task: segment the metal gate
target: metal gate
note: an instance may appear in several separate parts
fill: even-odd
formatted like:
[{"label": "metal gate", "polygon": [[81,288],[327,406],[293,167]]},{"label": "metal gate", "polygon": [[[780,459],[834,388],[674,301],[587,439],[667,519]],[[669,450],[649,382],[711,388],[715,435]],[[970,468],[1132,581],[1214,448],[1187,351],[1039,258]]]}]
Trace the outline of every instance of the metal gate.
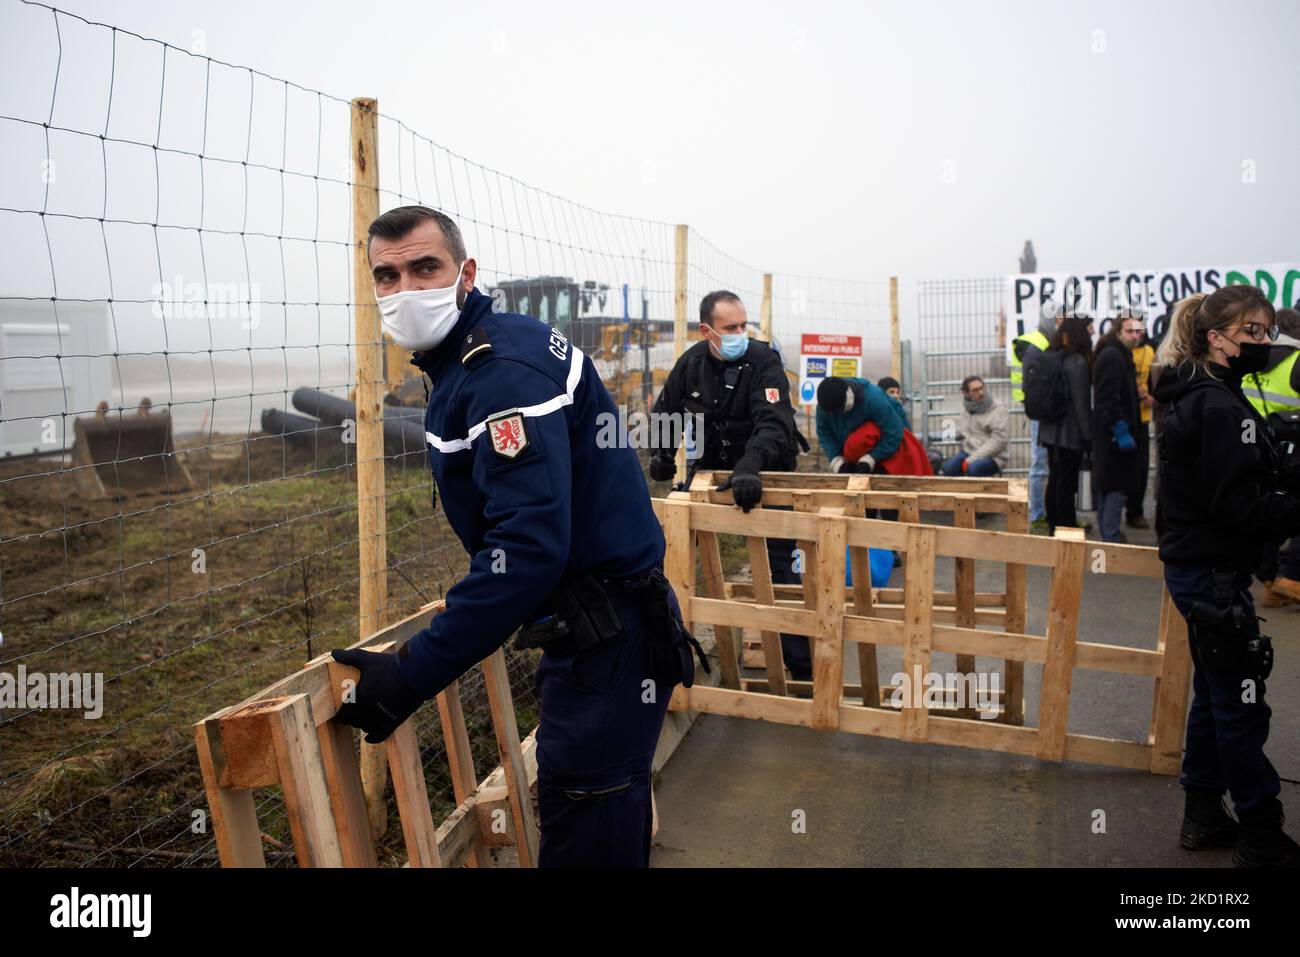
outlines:
[{"label": "metal gate", "polygon": [[930,449],[935,449],[946,459],[957,453],[961,443],[957,436],[962,411],[960,385],[964,378],[972,374],[983,378],[988,392],[1010,412],[1009,464],[1003,475],[1027,475],[1031,452],[1029,426],[1022,404],[1012,399],[1009,368],[1006,357],[1007,331],[1003,301],[1005,277],[987,278],[919,281],[918,290],[919,389],[910,392],[914,429]]}]

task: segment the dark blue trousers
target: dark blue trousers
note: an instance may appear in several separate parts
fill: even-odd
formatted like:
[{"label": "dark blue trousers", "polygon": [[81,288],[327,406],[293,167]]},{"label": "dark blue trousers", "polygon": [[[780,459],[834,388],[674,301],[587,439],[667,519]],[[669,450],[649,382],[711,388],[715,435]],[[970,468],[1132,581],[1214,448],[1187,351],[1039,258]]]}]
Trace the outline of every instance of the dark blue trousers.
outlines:
[{"label": "dark blue trousers", "polygon": [[[1194,668],[1192,705],[1190,709],[1180,784],[1185,788],[1222,794],[1226,790],[1230,793],[1239,818],[1276,803],[1280,788],[1279,776],[1263,751],[1268,735],[1271,710],[1265,700],[1265,683],[1255,682],[1253,703],[1243,702],[1243,682],[1247,676],[1203,667],[1198,650],[1195,626],[1188,626]],[[1173,601],[1186,619],[1194,601],[1213,602],[1214,593],[1213,574],[1210,565],[1181,565],[1165,563],[1165,581]],[[1253,608],[1247,575],[1238,575],[1237,585]]]},{"label": "dark blue trousers", "polygon": [[651,763],[677,675],[652,674],[648,630],[638,606],[619,594],[609,593],[623,623],[625,634],[575,656],[543,655],[534,678],[540,699],[540,722],[537,733],[538,787],[541,838],[539,865],[545,867],[648,867],[652,828]]}]

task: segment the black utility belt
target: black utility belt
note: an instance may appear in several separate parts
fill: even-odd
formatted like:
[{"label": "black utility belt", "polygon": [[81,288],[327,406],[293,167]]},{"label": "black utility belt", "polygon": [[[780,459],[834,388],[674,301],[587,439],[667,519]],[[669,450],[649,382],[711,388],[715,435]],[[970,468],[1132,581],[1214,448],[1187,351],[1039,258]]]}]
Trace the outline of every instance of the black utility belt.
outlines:
[{"label": "black utility belt", "polygon": [[560,656],[578,654],[605,641],[622,636],[624,632],[623,624],[607,590],[610,585],[617,587],[618,583],[607,579],[603,582],[587,572],[565,578],[550,598],[554,614],[520,628],[513,645],[519,650],[541,648],[545,653]]}]

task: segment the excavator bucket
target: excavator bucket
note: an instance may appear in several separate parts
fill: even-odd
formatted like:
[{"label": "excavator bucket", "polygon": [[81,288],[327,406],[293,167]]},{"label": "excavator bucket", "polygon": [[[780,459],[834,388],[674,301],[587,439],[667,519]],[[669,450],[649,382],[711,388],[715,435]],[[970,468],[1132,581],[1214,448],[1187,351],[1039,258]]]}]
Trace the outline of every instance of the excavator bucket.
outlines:
[{"label": "excavator bucket", "polygon": [[175,453],[170,415],[166,412],[151,412],[146,399],[135,414],[107,410],[107,404],[102,402],[95,416],[79,417],[74,422],[75,442],[72,452],[73,476],[80,495],[91,498],[113,497],[143,493],[160,493],[193,488],[193,481],[187,470]]}]

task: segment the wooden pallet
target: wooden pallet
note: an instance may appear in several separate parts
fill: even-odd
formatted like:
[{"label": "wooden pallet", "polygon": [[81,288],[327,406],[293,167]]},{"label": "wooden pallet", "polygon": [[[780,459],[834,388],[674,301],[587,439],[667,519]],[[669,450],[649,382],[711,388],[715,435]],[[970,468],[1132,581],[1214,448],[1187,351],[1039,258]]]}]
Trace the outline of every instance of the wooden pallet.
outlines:
[{"label": "wooden pallet", "polygon": [[[858,475],[827,473],[762,473],[765,505],[785,506],[801,512],[814,512],[824,508],[842,508],[847,516],[864,517],[872,509],[896,509],[901,522],[919,524],[921,510],[951,513],[955,527],[975,529],[977,512],[1005,514],[1008,532],[1028,532],[1028,484],[1020,479]],[[1024,631],[1026,608],[1025,564],[1007,562],[1003,592],[976,592],[974,559],[959,558],[954,561],[954,590],[931,592],[936,620],[965,627],[991,623],[1012,632]],[[728,627],[719,629],[718,643],[724,687],[785,694],[786,681],[778,633],[764,632],[759,642],[741,641]],[[774,597],[803,597],[802,586],[772,585],[763,538],[748,538],[753,583],[724,583],[716,534],[701,531],[698,537],[707,595],[717,598],[738,598],[770,604]],[[853,606],[858,614],[902,615],[904,589],[871,589],[867,550],[852,549]],[[1024,724],[1023,661],[1004,661],[1005,695],[996,720],[1015,725]],[[692,501],[731,505],[731,493],[714,490],[731,474],[726,472],[697,472],[689,492]],[[863,642],[856,645],[860,674],[878,676],[875,643]],[[876,681],[865,681],[859,689],[864,706],[879,707],[882,701]],[[738,651],[741,667],[766,671],[765,679],[742,678],[730,654]],[[974,655],[958,654],[957,673],[969,674],[975,671]],[[968,708],[960,711],[962,717],[975,718],[975,712]]]},{"label": "wooden pallet", "polygon": [[[354,729],[333,720],[346,690],[355,686],[359,672],[324,655],[309,662],[303,669],[233,706],[211,714],[195,726],[198,753],[222,866],[265,867],[254,796],[257,787],[281,786],[295,853],[300,867],[377,866],[377,859],[362,786]],[[511,843],[522,867],[536,865],[539,839],[529,788],[536,780],[535,736],[520,742],[503,650],[481,662],[501,765],[481,782],[477,780],[456,682],[438,696],[438,708],[458,808],[438,827],[433,823],[413,720],[409,720],[383,742],[410,867],[488,864],[487,847]],[[442,610],[439,602],[351,646],[389,654],[427,625],[431,613]]]},{"label": "wooden pallet", "polygon": [[[764,473],[764,504],[793,504],[795,512],[759,508],[745,514],[712,489],[718,476],[698,475],[692,489],[653,502],[667,537],[666,569],[688,622],[713,625],[722,662],[723,687],[677,688],[669,707],[909,740],[990,749],[1056,760],[1075,760],[1176,775],[1180,765],[1191,672],[1184,620],[1163,588],[1163,570],[1156,549],[974,528],[974,511],[1004,511],[1018,526],[1027,514],[1016,480],[936,479]],[[875,675],[874,645],[901,646],[905,674],[928,673],[934,651],[953,653],[970,668],[976,655],[998,657],[1017,666],[1002,699],[1004,720],[1023,699],[1023,664],[1030,661],[1044,665],[1038,727],[1023,727],[1023,720],[984,721],[915,703],[896,709],[882,706],[881,686],[870,680],[846,689],[843,678],[845,644],[855,645],[863,676]],[[1154,650],[1078,641],[1078,612],[1085,574],[1101,572],[1160,580],[1163,600]],[[1154,678],[1151,718],[1146,742],[1129,742],[1066,732],[1071,685],[1075,667]],[[762,539],[795,539],[806,555],[803,585],[771,585]],[[1025,566],[1052,568],[1046,635],[1025,634]],[[724,587],[717,537],[720,533],[747,537],[755,571],[753,585]],[[779,632],[810,637],[814,670],[811,688],[787,681],[779,665]],[[901,591],[866,587],[868,546],[904,552],[905,585]],[[737,658],[744,628],[761,633],[768,678],[741,685]],[[1006,592],[996,597],[974,593],[974,561],[1000,561],[1007,565]],[[955,558],[958,580],[952,593],[934,591],[935,558]],[[920,525],[918,511],[949,508],[957,515],[956,527]],[[899,522],[861,518],[864,508],[899,508]],[[854,589],[845,589],[845,545],[851,548]],[[697,595],[697,561],[705,592]],[[1002,632],[981,630],[980,625],[1002,625]],[[811,691],[811,699],[789,696]]]}]

